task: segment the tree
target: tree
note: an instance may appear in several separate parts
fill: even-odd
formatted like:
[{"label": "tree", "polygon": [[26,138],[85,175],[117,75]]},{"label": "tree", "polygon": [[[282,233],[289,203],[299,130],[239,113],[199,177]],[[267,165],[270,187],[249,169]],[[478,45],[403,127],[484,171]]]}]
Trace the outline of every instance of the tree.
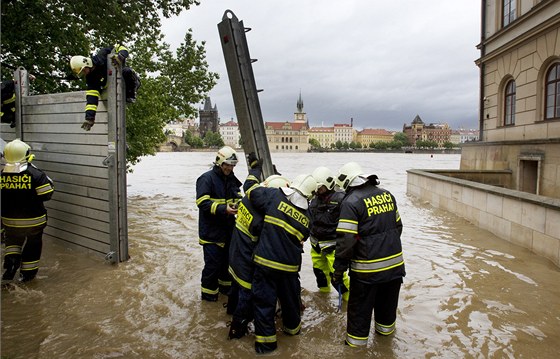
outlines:
[{"label": "tree", "polygon": [[224,146],[224,142],[219,132],[207,131],[204,137],[203,141],[205,146],[210,147],[220,147]]},{"label": "tree", "polygon": [[314,138],[310,138],[309,141],[309,143],[313,149],[320,149],[321,147],[321,146],[318,140]]},{"label": "tree", "polygon": [[410,141],[408,137],[405,133],[401,132],[396,132],[394,135],[393,140],[401,143],[401,147],[410,145]]},{"label": "tree", "polygon": [[2,79],[9,78],[16,67],[22,66],[37,78],[31,85],[30,92],[34,94],[73,91],[85,88],[84,81],[72,81],[70,75],[69,60],[72,55],[88,55],[96,52],[99,48],[119,43],[124,44],[131,54],[127,62],[140,76],[143,81],[135,104],[127,106],[127,159],[129,164],[135,164],[142,155],[154,154],[158,145],[165,140],[163,126],[180,115],[196,115],[196,108],[192,105],[199,103],[216,83],[218,75],[209,71],[205,58],[204,42],[198,44],[193,40],[191,30],[187,31],[184,41],[173,55],[168,45],[162,40],[160,16],[169,17],[179,15],[182,11],[199,4],[199,0],[164,0],[142,1],[102,0],[85,2],[65,0],[2,1],[1,14],[2,50],[0,56],[2,67]]}]

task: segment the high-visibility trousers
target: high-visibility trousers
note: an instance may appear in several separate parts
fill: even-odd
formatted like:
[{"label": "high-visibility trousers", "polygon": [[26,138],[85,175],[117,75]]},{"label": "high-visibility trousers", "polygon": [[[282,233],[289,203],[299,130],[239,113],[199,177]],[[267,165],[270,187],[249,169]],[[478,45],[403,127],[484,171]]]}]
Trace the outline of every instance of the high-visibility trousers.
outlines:
[{"label": "high-visibility trousers", "polygon": [[[316,247],[312,247],[310,253],[312,261],[313,271],[316,278],[317,286],[321,292],[330,292],[331,288],[331,274],[335,271],[333,266],[335,258],[335,249],[318,251]],[[350,280],[346,271],[343,275],[343,285],[341,289],[343,293],[343,299],[347,302],[349,295]]]}]

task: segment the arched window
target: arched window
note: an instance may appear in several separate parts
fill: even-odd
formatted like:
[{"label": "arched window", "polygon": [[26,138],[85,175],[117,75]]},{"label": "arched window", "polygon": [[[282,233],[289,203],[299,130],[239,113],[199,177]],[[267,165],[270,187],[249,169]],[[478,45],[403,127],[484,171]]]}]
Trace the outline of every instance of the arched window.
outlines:
[{"label": "arched window", "polygon": [[560,63],[556,63],[550,68],[548,73],[546,77],[546,87],[545,119],[551,119],[560,118]]},{"label": "arched window", "polygon": [[510,80],[507,84],[505,88],[504,115],[504,125],[506,126],[515,124],[515,112],[516,90],[515,80]]}]

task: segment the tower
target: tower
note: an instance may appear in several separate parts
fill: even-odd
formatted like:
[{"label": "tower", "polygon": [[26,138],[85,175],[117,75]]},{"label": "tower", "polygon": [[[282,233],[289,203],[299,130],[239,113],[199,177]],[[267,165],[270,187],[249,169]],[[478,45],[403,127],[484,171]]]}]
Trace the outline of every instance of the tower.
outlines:
[{"label": "tower", "polygon": [[303,107],[304,109],[303,101],[301,95],[301,91],[296,105],[297,109],[297,110],[294,114],[294,122],[297,123],[307,123],[306,113],[304,112]]},{"label": "tower", "polygon": [[204,138],[207,132],[210,131],[217,133],[219,132],[219,119],[218,114],[217,105],[212,106],[210,98],[206,97],[203,109],[199,109],[199,116],[200,124],[199,129],[200,137]]}]

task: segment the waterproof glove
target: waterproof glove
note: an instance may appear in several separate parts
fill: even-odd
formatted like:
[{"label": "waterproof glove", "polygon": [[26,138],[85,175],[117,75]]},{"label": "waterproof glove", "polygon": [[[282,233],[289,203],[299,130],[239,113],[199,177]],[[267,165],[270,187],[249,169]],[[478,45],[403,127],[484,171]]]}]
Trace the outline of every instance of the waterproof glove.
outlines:
[{"label": "waterproof glove", "polygon": [[335,273],[331,273],[331,284],[332,284],[334,288],[339,288],[339,286],[343,285],[343,273],[345,272],[337,271],[333,272]]},{"label": "waterproof glove", "polygon": [[254,152],[250,152],[247,157],[247,161],[249,164],[250,168],[255,168],[261,165],[262,165],[262,161],[258,159],[258,158]]},{"label": "waterproof glove", "polygon": [[83,123],[81,127],[83,129],[86,131],[90,131],[91,127],[93,127],[94,123],[94,120],[90,119],[86,119]]}]

